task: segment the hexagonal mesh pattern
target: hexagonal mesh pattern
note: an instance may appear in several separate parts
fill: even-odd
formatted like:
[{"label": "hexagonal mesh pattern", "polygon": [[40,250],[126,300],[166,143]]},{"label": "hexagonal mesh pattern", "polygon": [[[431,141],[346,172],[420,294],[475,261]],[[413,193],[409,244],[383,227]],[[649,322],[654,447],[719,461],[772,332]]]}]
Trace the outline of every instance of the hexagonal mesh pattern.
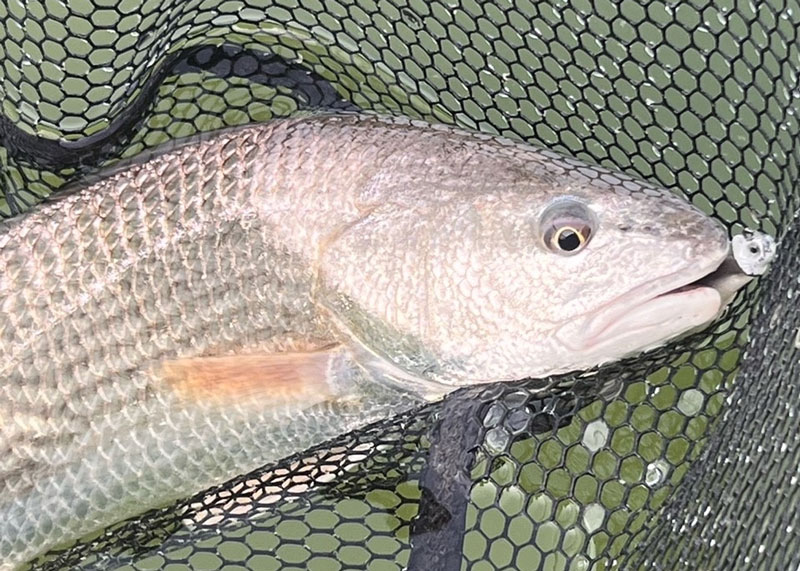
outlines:
[{"label": "hexagonal mesh pattern", "polygon": [[[69,182],[112,162],[178,137],[316,108],[361,109],[418,117],[498,133],[632,173],[681,192],[736,233],[746,227],[781,237],[788,231],[799,202],[798,110],[800,98],[800,5],[790,1],[734,2],[493,1],[279,0],[118,0],[0,0],[0,162],[1,213],[11,217]],[[777,402],[796,400],[796,380],[770,360],[790,358],[796,322],[769,319],[793,293],[789,284],[798,273],[786,270],[770,277],[764,293],[770,313],[758,313],[758,340],[744,361],[749,382],[732,390],[758,288],[752,286],[713,329],[639,359],[606,367],[586,378],[566,377],[545,395],[537,383],[492,386],[456,394],[447,401],[353,433],[165,509],[153,512],[40,558],[32,567],[43,569],[442,569],[539,569],[543,570],[797,568],[797,498],[788,493],[756,515],[723,488],[759,490],[746,502],[764,502],[770,490],[760,475],[747,473],[760,458],[777,472],[800,457],[791,423],[784,423],[738,467],[736,479],[723,466],[764,435],[759,430],[775,416],[746,414],[767,393]],[[772,530],[772,535],[724,532],[724,520]],[[727,405],[727,434],[710,429]],[[711,433],[716,445],[701,453]]]}]

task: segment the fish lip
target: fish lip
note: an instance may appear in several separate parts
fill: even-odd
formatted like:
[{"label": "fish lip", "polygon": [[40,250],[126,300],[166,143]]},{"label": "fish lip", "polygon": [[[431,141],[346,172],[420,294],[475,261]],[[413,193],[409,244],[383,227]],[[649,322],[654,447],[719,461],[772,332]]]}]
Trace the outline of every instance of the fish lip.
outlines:
[{"label": "fish lip", "polygon": [[[606,304],[604,308],[581,321],[578,331],[583,332],[575,336],[576,329],[561,328],[555,336],[570,349],[576,351],[585,351],[604,344],[603,334],[624,320],[628,315],[652,302],[674,296],[708,293],[712,290],[717,293],[719,289],[714,286],[715,274],[724,267],[730,272],[730,268],[726,263],[731,255],[729,245],[722,254],[711,262],[693,270],[691,266],[685,266],[671,273],[646,282],[616,297]],[[700,325],[705,325],[719,315],[729,300],[719,293],[719,301],[715,316]],[[676,337],[683,332],[675,332],[664,337],[663,341]]]}]

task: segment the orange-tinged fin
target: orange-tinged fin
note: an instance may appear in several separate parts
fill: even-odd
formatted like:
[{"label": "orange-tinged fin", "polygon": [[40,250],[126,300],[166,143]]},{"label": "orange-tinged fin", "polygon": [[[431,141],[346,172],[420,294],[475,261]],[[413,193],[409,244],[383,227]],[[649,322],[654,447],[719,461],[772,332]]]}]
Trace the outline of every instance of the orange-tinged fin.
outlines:
[{"label": "orange-tinged fin", "polygon": [[191,401],[221,405],[254,403],[259,406],[284,405],[300,402],[310,405],[333,397],[327,380],[330,362],[334,355],[334,349],[309,352],[283,353],[259,353],[201,357],[172,360],[162,363],[161,377],[173,391],[182,398]]}]

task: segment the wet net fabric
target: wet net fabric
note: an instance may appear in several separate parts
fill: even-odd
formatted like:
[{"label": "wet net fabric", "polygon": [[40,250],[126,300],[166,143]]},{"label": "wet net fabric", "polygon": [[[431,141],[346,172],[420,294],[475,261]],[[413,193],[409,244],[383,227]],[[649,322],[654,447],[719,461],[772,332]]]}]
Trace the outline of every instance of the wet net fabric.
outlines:
[{"label": "wet net fabric", "polygon": [[641,176],[682,193],[737,233],[746,227],[786,238],[770,274],[740,296],[727,314],[708,331],[651,354],[582,375],[477,388],[329,442],[177,504],[120,524],[33,562],[36,569],[368,569],[571,570],[634,569],[795,569],[799,561],[797,465],[800,460],[796,419],[798,345],[796,213],[799,193],[800,5],[792,2],[509,2],[269,1],[0,1],[0,212],[10,217],[97,168],[178,137],[312,109],[343,109],[406,115],[506,135]]},{"label": "wet net fabric", "polygon": [[[798,381],[800,377],[800,317],[796,311],[800,269],[800,241],[786,239],[772,273],[763,285],[762,302],[754,317],[750,333],[751,339],[734,387],[727,398],[727,403],[707,446],[659,517],[659,526],[625,560],[629,568],[678,569],[797,569],[800,565],[800,491],[797,484],[800,450],[798,446]],[[796,232],[800,226],[796,221],[789,231]]]}]

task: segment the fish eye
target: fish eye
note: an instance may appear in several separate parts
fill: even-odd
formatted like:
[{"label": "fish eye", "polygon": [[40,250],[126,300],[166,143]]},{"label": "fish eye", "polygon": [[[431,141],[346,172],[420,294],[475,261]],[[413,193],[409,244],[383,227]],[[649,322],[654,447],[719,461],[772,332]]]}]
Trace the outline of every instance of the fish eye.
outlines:
[{"label": "fish eye", "polygon": [[563,199],[552,204],[545,209],[540,222],[540,226],[545,247],[554,253],[567,256],[576,254],[582,250],[589,242],[596,226],[596,220],[592,213],[587,206],[576,200],[568,199]]}]

